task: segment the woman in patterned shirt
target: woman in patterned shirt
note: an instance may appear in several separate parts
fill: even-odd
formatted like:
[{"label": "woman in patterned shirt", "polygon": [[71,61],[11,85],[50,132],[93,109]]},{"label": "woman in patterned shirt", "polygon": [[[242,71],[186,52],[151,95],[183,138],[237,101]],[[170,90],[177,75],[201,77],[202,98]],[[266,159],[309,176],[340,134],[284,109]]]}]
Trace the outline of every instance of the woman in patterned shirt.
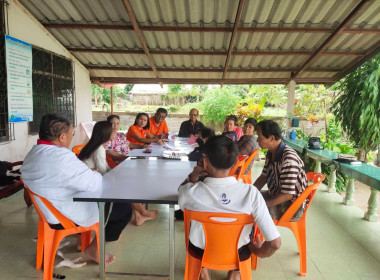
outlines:
[{"label": "woman in patterned shirt", "polygon": [[130,143],[122,133],[117,133],[120,128],[120,117],[117,115],[111,115],[107,117],[107,121],[112,124],[112,129],[113,137],[111,137],[112,140],[106,143],[105,148],[106,150],[106,154],[112,158],[116,165],[123,161],[127,156],[131,149],[140,149],[145,147],[147,145],[140,144]]},{"label": "woman in patterned shirt", "polygon": [[[259,149],[260,148],[257,142],[257,136],[253,135],[256,129],[257,122],[255,118],[249,118],[245,121],[244,125],[243,130],[244,135],[241,137],[237,143],[240,155],[245,155],[250,156],[254,151]],[[255,157],[251,162],[247,169],[245,173],[246,175],[251,170]]]},{"label": "woman in patterned shirt", "polygon": [[[107,121],[112,124],[112,131],[113,135],[111,137],[112,140],[105,144],[106,154],[111,157],[114,161],[116,165],[118,164],[126,158],[131,149],[143,148],[147,146],[146,144],[140,144],[130,143],[122,133],[117,133],[120,128],[120,117],[116,115],[111,115],[107,117]],[[145,221],[150,220],[156,218],[158,214],[158,210],[148,210],[140,203],[131,203],[133,213],[135,218],[132,222],[133,223],[138,226],[143,224]]]}]

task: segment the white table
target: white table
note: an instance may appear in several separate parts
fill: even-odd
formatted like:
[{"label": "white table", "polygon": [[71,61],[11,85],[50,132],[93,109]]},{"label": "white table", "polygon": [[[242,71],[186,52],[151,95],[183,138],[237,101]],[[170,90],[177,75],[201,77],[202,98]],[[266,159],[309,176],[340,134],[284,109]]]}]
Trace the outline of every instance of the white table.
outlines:
[{"label": "white table", "polygon": [[174,280],[174,256],[175,252],[174,233],[174,205],[178,203],[178,187],[192,170],[196,163],[195,162],[150,158],[148,159],[130,159],[126,160],[110,171],[103,177],[103,187],[101,192],[84,192],[74,198],[74,201],[93,202],[98,202],[99,208],[100,265],[99,263],[100,279],[104,279],[105,275],[105,271],[104,224],[105,220],[104,213],[104,207],[106,202],[122,202],[160,204],[169,204],[169,275],[160,276]]},{"label": "white table", "polygon": [[189,145],[187,142],[189,138],[179,138],[181,139],[176,139],[176,141],[170,142],[166,142],[165,145],[159,145],[155,143],[150,144],[152,152],[150,153],[144,153],[145,149],[134,149],[128,153],[129,158],[130,157],[160,157],[164,151],[172,151],[189,154],[190,152],[194,150],[194,148],[198,146],[198,144]]}]

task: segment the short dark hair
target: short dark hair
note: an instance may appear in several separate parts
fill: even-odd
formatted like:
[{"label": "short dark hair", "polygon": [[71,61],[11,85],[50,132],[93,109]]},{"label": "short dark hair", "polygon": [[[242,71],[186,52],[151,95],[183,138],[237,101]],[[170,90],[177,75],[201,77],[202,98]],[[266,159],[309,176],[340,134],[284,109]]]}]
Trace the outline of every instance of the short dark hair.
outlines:
[{"label": "short dark hair", "polygon": [[238,155],[239,155],[239,151],[237,145],[229,138],[222,135],[214,136],[208,139],[204,147],[203,152],[207,157],[213,166],[217,169],[227,169],[231,168],[234,164]]},{"label": "short dark hair", "polygon": [[257,123],[257,131],[260,127],[261,131],[261,132],[265,138],[269,138],[272,134],[276,140],[282,139],[282,132],[280,126],[275,122],[271,120],[264,120]]},{"label": "short dark hair", "polygon": [[202,138],[209,138],[215,136],[215,131],[213,129],[206,127],[202,127],[200,131]]},{"label": "short dark hair", "polygon": [[145,113],[141,112],[143,113],[138,113],[135,119],[134,125],[137,125],[137,120],[142,116],[146,116],[147,118],[147,125],[144,127],[142,128],[146,130],[151,128],[150,127],[149,117],[147,113]]},{"label": "short dark hair", "polygon": [[112,133],[112,124],[108,121],[98,121],[94,126],[91,137],[89,141],[86,145],[81,151],[78,157],[81,160],[85,160],[91,157],[92,154],[103,144],[109,141],[110,138]]},{"label": "short dark hair", "polygon": [[235,115],[228,115],[226,118],[225,122],[229,120],[233,120],[235,125],[237,125],[238,119]]},{"label": "short dark hair", "polygon": [[111,119],[118,118],[116,119],[120,120],[120,117],[117,115],[110,115],[107,117],[107,121],[110,122],[113,120]]},{"label": "short dark hair", "polygon": [[257,124],[257,120],[254,118],[248,118],[244,123],[244,125],[249,124],[253,125],[255,130],[256,130]]},{"label": "short dark hair", "polygon": [[164,114],[168,115],[168,111],[164,108],[158,108],[156,112],[156,114],[160,113],[164,113]]},{"label": "short dark hair", "polygon": [[55,140],[63,133],[67,133],[69,129],[71,124],[69,120],[65,117],[56,113],[48,113],[42,117],[41,124],[40,122],[39,137],[40,139],[49,142],[51,142]]}]

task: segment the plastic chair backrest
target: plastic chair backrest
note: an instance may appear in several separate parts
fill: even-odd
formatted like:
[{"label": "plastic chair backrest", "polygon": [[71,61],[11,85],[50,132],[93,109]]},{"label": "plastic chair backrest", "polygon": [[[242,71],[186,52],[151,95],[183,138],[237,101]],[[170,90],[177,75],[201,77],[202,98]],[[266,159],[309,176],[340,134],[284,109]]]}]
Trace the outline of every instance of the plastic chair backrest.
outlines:
[{"label": "plastic chair backrest", "polygon": [[116,167],[116,165],[112,158],[110,156],[106,155],[106,161],[109,167],[112,169]]},{"label": "plastic chair backrest", "polygon": [[74,224],[75,223],[63,215],[46,199],[30,190],[28,186],[24,184],[24,185],[28,192],[32,200],[36,210],[44,222],[44,223],[48,223],[45,218],[37,203],[36,202],[35,197],[38,197],[40,200],[55,217],[61,224],[65,229],[69,229],[78,227]]},{"label": "plastic chair backrest", "polygon": [[251,155],[246,159],[244,164],[242,168],[242,174],[244,174],[251,163],[255,158],[258,153],[260,149],[256,149],[258,150],[253,151]]},{"label": "plastic chair backrest", "polygon": [[[244,173],[242,171],[244,164],[247,158],[247,156],[241,155],[239,155],[237,159],[237,161],[231,169],[230,168],[229,176],[233,176],[237,179],[239,179]],[[239,174],[235,174],[239,167],[240,169],[238,173]]]},{"label": "plastic chair backrest", "polygon": [[[202,266],[212,269],[223,270],[239,269],[239,265],[238,242],[242,231],[245,225],[252,224],[254,223],[254,219],[252,215],[246,214],[219,213],[191,211],[185,209],[184,214],[185,236],[186,245],[188,248],[189,239],[190,221],[194,220],[202,223],[204,229],[206,244],[202,261]],[[233,221],[218,221],[213,219],[216,218],[229,218],[229,220],[233,219]]]},{"label": "plastic chair backrest", "polygon": [[85,145],[84,144],[82,145],[78,145],[73,147],[72,150],[76,155],[80,155],[78,154],[80,153],[82,149]]},{"label": "plastic chair backrest", "polygon": [[314,182],[304,190],[301,194],[291,205],[285,212],[282,216],[279,221],[279,223],[284,222],[289,222],[296,212],[306,199],[308,199],[308,202],[301,219],[304,219],[307,211],[315,194],[316,190],[320,184],[325,178],[325,175],[320,173],[310,172],[306,174],[307,180],[307,181],[311,180]]}]

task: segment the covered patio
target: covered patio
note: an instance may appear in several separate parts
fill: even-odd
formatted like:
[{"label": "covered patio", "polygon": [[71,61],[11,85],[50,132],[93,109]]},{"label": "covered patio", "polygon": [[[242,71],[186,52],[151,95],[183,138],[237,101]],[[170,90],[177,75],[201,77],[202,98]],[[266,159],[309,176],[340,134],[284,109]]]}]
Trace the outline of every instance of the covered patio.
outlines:
[{"label": "covered patio", "polygon": [[[307,215],[307,260],[308,272],[306,277],[299,277],[299,257],[296,241],[290,230],[283,228],[279,228],[282,240],[282,246],[274,256],[266,259],[259,259],[257,270],[252,272],[252,279],[317,279],[334,280],[338,279],[367,280],[376,280],[380,278],[380,224],[369,222],[363,219],[364,212],[357,207],[344,205],[342,197],[335,193],[327,193],[325,185],[321,185],[312,203]],[[0,233],[2,237],[0,241],[1,252],[0,257],[0,279],[42,279],[43,271],[35,269],[35,258],[36,246],[32,239],[37,236],[37,228],[38,216],[33,207],[26,208],[21,192],[9,198],[0,202]],[[166,205],[154,207],[160,210],[160,215],[158,219],[149,222],[139,227],[128,225],[122,234],[122,238],[113,244],[109,244],[106,250],[115,254],[116,261],[107,267],[107,272],[142,273],[152,273],[163,274],[167,273],[169,265],[167,255],[169,210]],[[175,221],[176,245],[175,279],[183,279],[185,264],[185,249],[183,225],[182,221]],[[99,270],[97,265],[92,262],[81,268],[56,268],[55,272],[66,276],[66,279],[98,279]],[[75,249],[76,237],[66,239],[71,241],[71,245],[63,249],[64,256],[71,259],[81,256]],[[108,274],[107,279],[149,279],[145,277],[113,275]],[[213,280],[224,279],[226,271],[211,273]],[[254,163],[254,174],[261,172],[263,161]]]},{"label": "covered patio", "polygon": [[[331,85],[380,52],[380,0],[330,0],[263,1],[245,0],[201,1],[171,0],[163,1],[137,0],[85,1],[11,0],[4,4],[4,11],[11,24],[3,28],[3,32],[28,42],[39,48],[46,48],[70,59],[75,70],[75,120],[79,133],[74,137],[73,145],[81,144],[86,140],[79,123],[92,121],[90,83],[105,84],[110,83],[193,84],[289,84],[288,113],[293,112],[295,85],[312,83]],[[380,223],[363,220],[364,212],[355,206],[343,205],[341,196],[326,191],[326,186],[321,185],[307,215],[308,273],[305,279],[380,279]],[[26,208],[21,192],[0,201],[0,279],[42,279],[43,271],[35,269],[36,246],[32,240],[37,236],[38,215],[33,207]],[[150,206],[161,210],[158,218],[139,227],[127,226],[120,241],[109,245],[106,249],[115,254],[116,261],[107,267],[107,272],[167,273],[169,265],[167,255],[169,210],[166,205]],[[252,272],[253,279],[299,279],[299,256],[296,242],[290,230],[280,228],[282,247],[272,258],[258,260],[258,269]],[[17,137],[1,144],[2,160],[14,161],[23,159],[37,138],[24,124],[16,124],[13,132]],[[183,279],[185,260],[183,221],[175,221],[176,247],[175,279]],[[67,277],[65,279],[98,279],[99,267],[93,263],[77,269],[59,268],[54,271]],[[75,247],[76,238],[69,238],[71,245],[63,250],[64,256],[73,259],[79,255]],[[263,161],[255,162],[253,174],[259,176]],[[225,273],[213,272],[212,279],[223,279]],[[137,279],[136,276],[122,276],[128,279]],[[110,278],[121,278],[111,274]]]}]

